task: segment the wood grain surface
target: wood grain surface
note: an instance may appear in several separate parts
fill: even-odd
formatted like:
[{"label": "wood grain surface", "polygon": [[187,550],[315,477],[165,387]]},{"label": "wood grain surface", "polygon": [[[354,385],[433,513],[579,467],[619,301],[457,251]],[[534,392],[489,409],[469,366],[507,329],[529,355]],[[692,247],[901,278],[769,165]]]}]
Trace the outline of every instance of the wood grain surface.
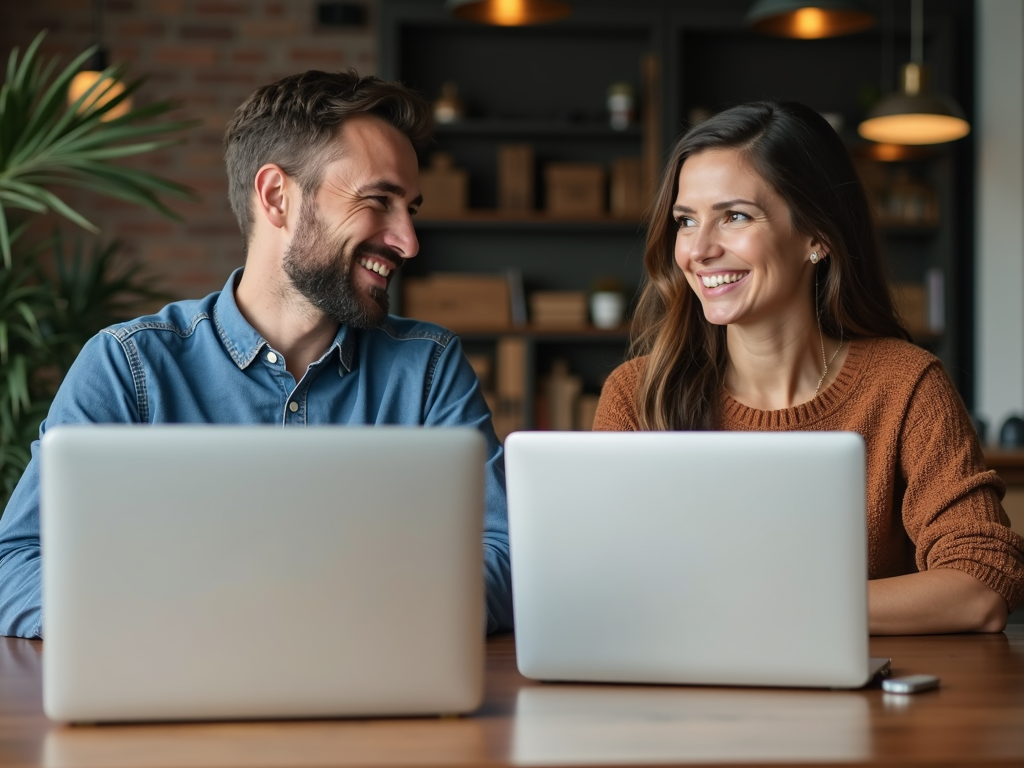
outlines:
[{"label": "wood grain surface", "polygon": [[69,726],[52,723],[41,712],[42,643],[0,637],[0,766],[135,767],[206,766],[311,766],[690,765],[739,766],[781,764],[842,766],[861,765],[1024,766],[1024,626],[1017,625],[1000,634],[871,638],[871,655],[892,657],[894,675],[930,673],[942,678],[939,690],[907,697],[886,694],[877,687],[856,691],[712,688],[708,687],[545,684],[525,680],[516,671],[513,637],[500,636],[488,642],[487,694],[483,707],[471,717],[377,720]]}]

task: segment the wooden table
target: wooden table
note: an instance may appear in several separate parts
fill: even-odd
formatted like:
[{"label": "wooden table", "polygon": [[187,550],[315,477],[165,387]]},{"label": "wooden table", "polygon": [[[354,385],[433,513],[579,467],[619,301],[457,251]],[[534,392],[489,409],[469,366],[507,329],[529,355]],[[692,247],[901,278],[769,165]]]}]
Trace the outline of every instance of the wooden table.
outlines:
[{"label": "wooden table", "polygon": [[524,680],[515,669],[513,638],[506,636],[489,640],[486,702],[479,712],[468,718],[71,727],[50,723],[41,711],[41,642],[0,638],[0,766],[101,766],[105,768],[161,766],[341,766],[448,765],[452,766],[673,764],[731,766],[764,764],[1002,766],[1024,766],[1024,625],[996,635],[872,638],[871,655],[891,656],[895,674],[934,673],[942,678],[941,690],[900,698],[874,688],[856,692],[678,687],[539,684]]}]

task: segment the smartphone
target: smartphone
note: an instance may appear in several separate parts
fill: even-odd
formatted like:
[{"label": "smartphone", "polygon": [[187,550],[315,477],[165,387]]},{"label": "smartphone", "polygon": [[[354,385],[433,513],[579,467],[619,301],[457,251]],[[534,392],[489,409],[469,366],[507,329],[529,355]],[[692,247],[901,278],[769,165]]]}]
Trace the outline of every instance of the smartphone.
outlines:
[{"label": "smartphone", "polygon": [[919,674],[909,676],[886,679],[882,681],[882,686],[883,690],[890,693],[905,694],[910,694],[930,690],[938,687],[939,683],[939,678],[933,675]]}]

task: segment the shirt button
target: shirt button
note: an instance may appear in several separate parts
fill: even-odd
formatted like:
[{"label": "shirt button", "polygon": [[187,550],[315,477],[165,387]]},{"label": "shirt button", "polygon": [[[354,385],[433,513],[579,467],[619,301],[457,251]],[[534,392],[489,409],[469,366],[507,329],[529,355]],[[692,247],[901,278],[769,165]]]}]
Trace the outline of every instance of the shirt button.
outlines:
[{"label": "shirt button", "polygon": [[289,410],[293,413],[297,412],[299,408],[299,406],[297,402],[291,401],[288,406]]},{"label": "shirt button", "polygon": [[271,364],[275,364],[278,360],[278,356],[273,352],[269,352],[266,357],[267,361]]}]

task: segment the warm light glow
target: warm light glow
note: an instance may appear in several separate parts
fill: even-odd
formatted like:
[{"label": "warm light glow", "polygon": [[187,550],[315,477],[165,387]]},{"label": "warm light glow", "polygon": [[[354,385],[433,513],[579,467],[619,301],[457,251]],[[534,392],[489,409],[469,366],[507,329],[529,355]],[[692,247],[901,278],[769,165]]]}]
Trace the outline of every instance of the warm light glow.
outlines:
[{"label": "warm light glow", "polygon": [[447,0],[446,5],[453,15],[459,18],[480,23],[503,26],[518,26],[549,23],[567,17],[571,12],[571,7],[566,0]]},{"label": "warm light glow", "polygon": [[969,133],[970,127],[966,121],[953,116],[915,113],[883,116],[866,120],[859,125],[858,131],[861,136],[869,140],[894,144],[932,144],[948,142],[961,138]]},{"label": "warm light glow", "polygon": [[[112,81],[108,88],[106,84],[99,84],[92,94],[79,108],[79,112],[83,112],[94,105],[98,107],[102,106],[125,91],[125,87],[120,81]],[[95,71],[83,71],[76,74],[69,87],[68,95],[69,103],[73,104],[87,92],[100,78],[102,73]],[[126,99],[100,117],[102,121],[109,121],[125,115],[131,108],[130,99]]]},{"label": "warm light glow", "polygon": [[527,19],[527,14],[525,13],[522,0],[492,0],[493,11],[492,16],[495,24],[506,26],[516,26],[524,24]]},{"label": "warm light glow", "polygon": [[828,15],[819,8],[806,7],[800,9],[793,14],[792,28],[794,37],[805,39],[815,39],[825,37],[830,34],[830,27]]},{"label": "warm light glow", "polygon": [[912,152],[921,152],[921,150],[910,150],[907,146],[903,145],[887,143],[871,144],[869,154],[873,159],[884,162],[895,162],[913,158]]}]

